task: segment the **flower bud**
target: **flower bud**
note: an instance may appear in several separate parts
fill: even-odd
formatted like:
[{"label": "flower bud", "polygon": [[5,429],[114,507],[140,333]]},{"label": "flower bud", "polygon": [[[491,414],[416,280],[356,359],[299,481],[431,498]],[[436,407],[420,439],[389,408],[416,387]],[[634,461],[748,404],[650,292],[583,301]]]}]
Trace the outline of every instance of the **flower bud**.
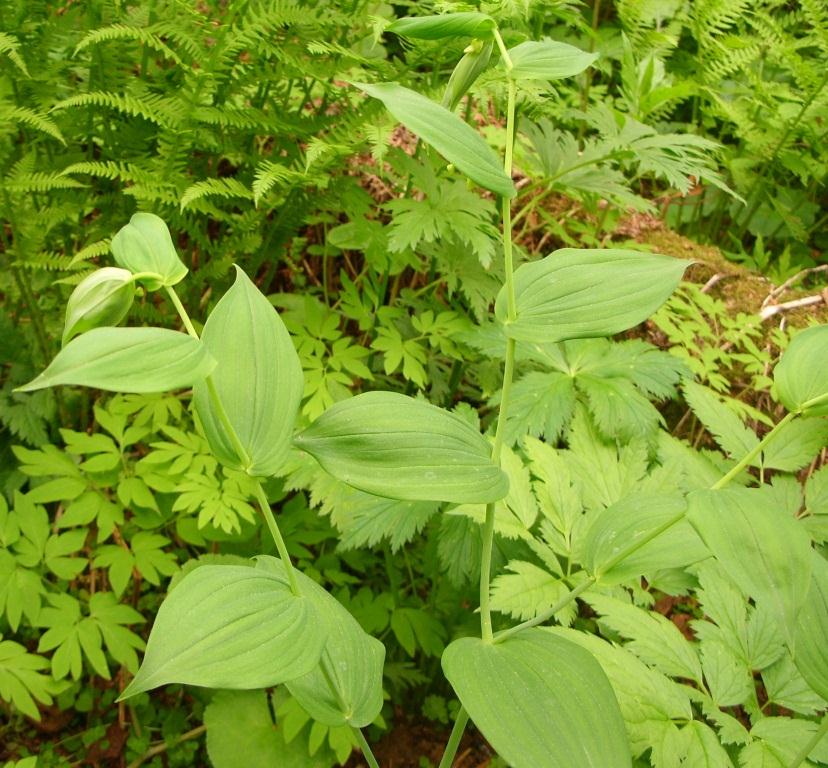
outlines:
[{"label": "flower bud", "polygon": [[82,280],[76,287],[70,297],[67,304],[62,344],[64,345],[75,336],[93,328],[117,325],[127,314],[132,304],[135,291],[132,275],[128,270],[112,267],[97,270]]},{"label": "flower bud", "polygon": [[131,218],[130,223],[121,228],[111,241],[111,249],[117,264],[135,274],[148,273],[159,275],[157,279],[142,277],[139,281],[150,290],[156,290],[163,286],[171,286],[181,281],[188,271],[176,253],[169,230],[161,218],[151,213],[136,213]]},{"label": "flower bud", "polygon": [[451,75],[442,101],[443,106],[453,111],[461,99],[471,87],[479,76],[487,67],[490,61],[493,49],[493,43],[475,40],[465,50],[465,54],[456,66]]}]

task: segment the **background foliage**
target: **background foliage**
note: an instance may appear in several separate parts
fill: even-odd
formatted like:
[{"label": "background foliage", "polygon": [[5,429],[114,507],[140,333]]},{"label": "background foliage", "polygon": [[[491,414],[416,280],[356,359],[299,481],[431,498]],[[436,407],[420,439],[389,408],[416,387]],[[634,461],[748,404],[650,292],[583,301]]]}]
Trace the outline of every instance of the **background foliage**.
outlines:
[{"label": "background foliage", "polygon": [[[233,694],[175,687],[116,706],[164,593],[192,559],[224,561],[268,550],[244,476],[218,467],[191,419],[188,396],[92,397],[75,389],[16,396],[11,390],[44,366],[59,346],[65,297],[85,273],[108,262],[109,240],[136,209],[155,212],[167,221],[190,273],[183,300],[195,316],[205,316],[240,264],[279,308],[299,350],[305,378],[302,418],[308,421],[363,386],[417,393],[449,408],[462,398],[459,414],[486,427],[498,396],[501,339],[484,320],[500,285],[495,203],[476,191],[344,80],[399,80],[439,99],[462,44],[411,43],[381,31],[397,14],[462,9],[459,3],[303,2],[63,2],[0,0],[0,191],[2,195],[0,511],[0,760],[39,755],[39,765],[195,765],[230,765],[237,718],[287,764],[328,766],[348,759],[350,732],[316,726],[284,692]],[[565,245],[624,243],[667,225],[765,273],[777,283],[824,262],[828,99],[828,12],[819,0],[617,0],[613,3],[481,1],[515,35],[549,36],[601,53],[597,68],[552,92],[539,86],[521,103],[514,216],[520,261]],[[762,321],[753,294],[712,295],[705,266],[635,337],[521,349],[506,465],[514,489],[498,512],[494,605],[505,618],[528,619],[556,602],[581,554],[585,518],[632,493],[655,493],[669,480],[686,489],[706,484],[780,415],[768,373],[791,336],[786,322]],[[809,734],[824,703],[803,684],[763,617],[713,567],[701,566],[622,586],[558,618],[614,641],[611,662],[629,686],[619,695],[640,765],[785,765]],[[438,725],[448,723],[454,707],[448,688],[434,682],[445,643],[473,630],[481,509],[464,505],[438,516],[436,503],[382,501],[339,483],[297,452],[286,477],[267,488],[303,572],[323,582],[388,649],[382,730],[392,726],[406,707]],[[824,418],[760,467],[784,510],[823,546],[828,516]],[[496,147],[504,142],[499,81],[485,72],[460,110]],[[169,307],[142,297],[135,321],[170,322]],[[798,275],[810,293],[818,292],[820,271]],[[719,259],[711,271],[720,277],[733,269]],[[709,762],[681,762],[702,748]]]}]

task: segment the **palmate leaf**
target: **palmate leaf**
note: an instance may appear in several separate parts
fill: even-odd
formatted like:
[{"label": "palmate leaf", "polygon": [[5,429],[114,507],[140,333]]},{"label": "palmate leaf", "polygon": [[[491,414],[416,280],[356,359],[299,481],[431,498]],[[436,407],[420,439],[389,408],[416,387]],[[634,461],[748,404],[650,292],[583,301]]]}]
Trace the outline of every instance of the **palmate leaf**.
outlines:
[{"label": "palmate leaf", "polygon": [[56,683],[47,672],[49,665],[48,660],[35,654],[28,653],[24,646],[10,640],[3,640],[0,634],[0,697],[19,712],[39,722],[41,718],[36,701],[46,705],[52,705],[52,696],[58,692],[62,686]]},{"label": "palmate leaf", "polygon": [[688,381],[683,386],[685,398],[696,416],[724,450],[734,458],[739,459],[753,449],[759,442],[755,433],[744,425],[739,417],[722,400],[722,396],[699,384]]}]

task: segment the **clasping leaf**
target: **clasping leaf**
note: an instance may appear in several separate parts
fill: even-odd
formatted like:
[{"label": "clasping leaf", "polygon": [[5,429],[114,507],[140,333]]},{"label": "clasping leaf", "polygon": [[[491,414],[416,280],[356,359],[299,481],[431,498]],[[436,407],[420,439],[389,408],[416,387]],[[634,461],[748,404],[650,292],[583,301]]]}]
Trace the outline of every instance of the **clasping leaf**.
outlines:
[{"label": "clasping leaf", "polygon": [[442,501],[458,503],[486,503],[502,499],[508,491],[508,478],[490,459],[491,448],[481,434],[458,416],[431,404],[392,392],[368,392],[336,404],[295,438],[295,444],[312,455],[334,477],[356,488],[379,496],[410,501]]},{"label": "clasping leaf", "polygon": [[166,329],[141,327],[137,328],[95,328],[77,337],[67,344],[40,375],[16,391],[26,392],[59,385],[77,385],[112,391],[130,393],[154,393],[192,386],[209,374],[215,365],[215,361],[200,341],[182,333]]},{"label": "clasping leaf", "polygon": [[628,329],[647,319],[674,291],[690,262],[653,254],[617,249],[567,249],[556,251],[542,260],[525,264],[516,269],[514,277],[517,317],[511,321],[508,316],[506,288],[501,289],[496,301],[495,314],[504,325],[507,335],[519,341],[534,343],[547,343],[579,338],[608,336]]},{"label": "clasping leaf", "polygon": [[148,273],[160,276],[156,278],[143,278],[142,282],[152,291],[164,286],[174,286],[186,276],[188,270],[178,257],[168,228],[161,218],[151,213],[135,213],[128,223],[112,238],[111,247],[116,263],[135,274]]},{"label": "clasping leaf", "polygon": [[388,26],[385,30],[405,37],[432,40],[461,36],[476,37],[490,37],[496,26],[495,20],[487,14],[476,12],[459,12],[454,13],[416,17],[405,17],[397,20]]},{"label": "clasping leaf", "polygon": [[548,40],[539,42],[533,41],[524,42],[508,51],[513,65],[508,74],[518,80],[551,80],[569,77],[580,73],[593,63],[598,57],[598,53],[589,53],[568,44]]},{"label": "clasping leaf", "polygon": [[118,325],[128,313],[133,301],[135,289],[131,271],[119,268],[107,267],[95,271],[82,280],[74,289],[67,303],[62,341],[64,345],[75,336],[96,327]]},{"label": "clasping leaf", "polygon": [[828,415],[828,325],[820,325],[803,330],[794,337],[774,371],[774,380],[778,397],[789,411],[807,416],[821,416]]},{"label": "clasping leaf", "polygon": [[218,363],[211,378],[222,407],[246,454],[240,457],[225,428],[208,383],[200,381],[194,388],[195,409],[214,455],[229,467],[246,471],[254,476],[271,476],[279,470],[287,452],[302,394],[304,382],[300,362],[287,330],[275,309],[238,266],[235,282],[214,308],[204,326],[202,342]]}]

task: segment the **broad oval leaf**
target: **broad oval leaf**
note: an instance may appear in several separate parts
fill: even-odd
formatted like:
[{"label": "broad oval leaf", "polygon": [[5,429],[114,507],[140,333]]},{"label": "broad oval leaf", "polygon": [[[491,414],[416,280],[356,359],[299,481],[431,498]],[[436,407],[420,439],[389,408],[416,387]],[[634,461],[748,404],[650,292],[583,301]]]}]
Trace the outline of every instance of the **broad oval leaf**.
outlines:
[{"label": "broad oval leaf", "polygon": [[201,340],[217,363],[211,378],[221,404],[247,455],[245,462],[234,448],[211,396],[209,381],[198,382],[194,388],[194,404],[213,454],[226,465],[259,476],[273,475],[279,470],[286,456],[303,390],[304,381],[299,359],[289,335],[278,313],[238,266],[235,282],[213,309],[204,327]]},{"label": "broad oval leaf", "polygon": [[489,444],[480,433],[458,416],[431,404],[392,392],[369,392],[337,403],[294,439],[295,444],[312,455],[331,475],[353,487],[378,496],[411,501],[441,501],[457,503],[488,503],[503,498],[508,491],[508,477],[491,461]]},{"label": "broad oval leaf", "polygon": [[178,683],[224,689],[251,689],[272,686],[305,674],[318,664],[327,639],[326,624],[312,599],[292,594],[284,578],[276,574],[246,566],[217,565],[199,567],[186,575],[162,603],[151,632],[142,664],[136,676],[119,698],[123,699],[168,683]]},{"label": "broad oval leaf", "polygon": [[[603,584],[615,584],[663,569],[682,567],[709,557],[710,553],[690,524],[682,519],[687,507],[683,494],[635,494],[627,496],[601,511],[590,525],[585,537],[583,563],[587,570]],[[660,530],[659,535],[622,560],[615,562],[620,553],[635,542]]]},{"label": "broad oval leaf", "polygon": [[128,223],[112,238],[111,249],[117,264],[135,274],[144,273],[153,273],[160,278],[144,278],[140,281],[152,291],[164,286],[172,286],[181,281],[189,271],[178,256],[168,228],[164,221],[154,214],[141,212],[133,215]]},{"label": "broad oval leaf", "polygon": [[812,561],[810,541],[803,527],[784,509],[780,509],[773,496],[764,489],[732,488],[720,490],[696,491],[688,495],[688,519],[721,565],[738,586],[758,603],[765,603],[790,641],[798,614],[805,602],[810,583]]},{"label": "broad oval leaf", "polygon": [[828,325],[820,325],[803,330],[794,337],[774,370],[774,381],[779,399],[789,411],[807,416],[821,416],[828,415]]},{"label": "broad oval leaf", "polygon": [[[329,593],[302,573],[296,572],[300,592],[314,604],[325,625],[327,640],[319,665],[301,677],[289,680],[286,684],[291,693],[314,719],[331,727],[346,725],[363,728],[373,722],[383,706],[382,679],[385,649],[382,643],[366,633],[349,612]],[[281,561],[269,556],[259,556],[256,567],[284,577],[284,567]]]},{"label": "broad oval leaf", "polygon": [[118,325],[128,313],[133,301],[135,290],[132,273],[125,269],[110,267],[106,267],[97,270],[86,277],[75,287],[67,303],[62,341],[63,346],[75,336],[93,328]]},{"label": "broad oval leaf", "polygon": [[811,582],[805,603],[798,616],[794,636],[794,659],[796,667],[809,686],[826,701],[828,701],[828,561],[815,551],[812,556],[812,569]]},{"label": "broad oval leaf", "polygon": [[605,674],[593,656],[581,647],[541,629],[529,629],[500,643],[487,642],[476,638],[463,638],[450,644],[443,653],[442,664],[445,674],[474,723],[498,753],[515,768],[630,768],[631,760],[624,724],[615,695]]},{"label": "broad oval leaf", "polygon": [[460,12],[447,14],[400,18],[388,26],[385,30],[403,36],[411,38],[433,40],[459,36],[476,37],[490,37],[496,26],[495,20],[487,14],[476,12]]},{"label": "broad oval leaf", "polygon": [[444,107],[419,94],[396,83],[367,84],[354,82],[353,85],[380,100],[395,118],[433,147],[458,169],[479,185],[505,197],[514,197],[516,193],[512,180],[506,174],[496,154],[476,131],[459,117]]},{"label": "broad oval leaf", "polygon": [[31,391],[58,385],[76,385],[127,393],[154,393],[192,386],[210,373],[217,364],[199,340],[179,332],[157,328],[107,328],[93,329],[75,338],[64,347],[41,374],[16,391]]},{"label": "broad oval leaf", "polygon": [[587,52],[567,44],[548,40],[546,41],[527,41],[509,50],[508,53],[513,65],[509,72],[510,76],[518,80],[551,80],[569,77],[580,73],[593,63],[600,54]]},{"label": "broad oval leaf", "polygon": [[541,260],[519,266],[514,275],[517,316],[515,320],[508,320],[507,293],[504,286],[498,294],[495,308],[496,316],[503,324],[507,335],[519,341],[534,343],[548,343],[580,338],[608,336],[628,329],[647,319],[674,291],[690,262],[653,254],[617,249],[567,249],[558,250]]}]

